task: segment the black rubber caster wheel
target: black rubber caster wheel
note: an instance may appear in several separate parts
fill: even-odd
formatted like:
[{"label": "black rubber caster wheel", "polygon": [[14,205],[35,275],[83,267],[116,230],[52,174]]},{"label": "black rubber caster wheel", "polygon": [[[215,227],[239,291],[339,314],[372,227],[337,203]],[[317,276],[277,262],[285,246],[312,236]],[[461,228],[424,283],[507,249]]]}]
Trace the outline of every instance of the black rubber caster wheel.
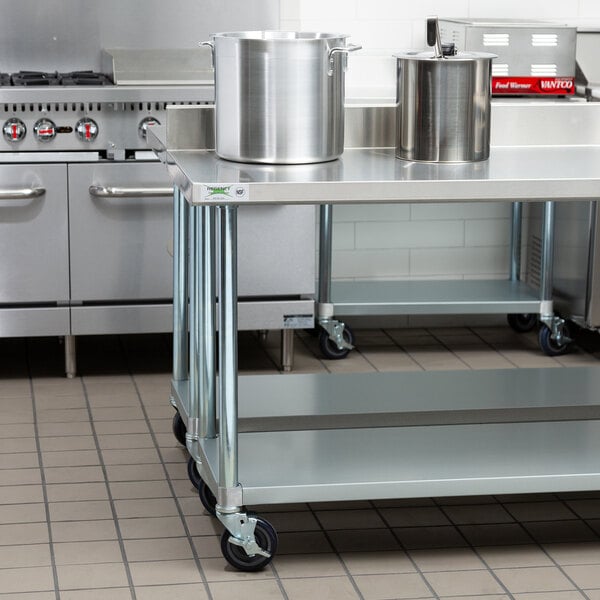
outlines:
[{"label": "black rubber caster wheel", "polygon": [[538,315],[533,313],[527,314],[507,314],[507,320],[508,324],[515,332],[522,333],[528,332],[534,329],[538,323]]},{"label": "black rubber caster wheel", "polygon": [[178,442],[184,446],[186,446],[186,435],[187,429],[185,424],[178,411],[173,417],[172,426],[173,433]]},{"label": "black rubber caster wheel", "polygon": [[198,488],[199,496],[201,502],[203,506],[210,515],[216,516],[216,506],[217,502],[216,498],[212,492],[207,484],[200,478],[200,484]]},{"label": "black rubber caster wheel", "polygon": [[221,538],[221,548],[224,558],[235,568],[241,571],[252,572],[260,571],[270,563],[277,550],[278,540],[277,535],[275,530],[269,522],[261,518],[256,517],[257,521],[254,534],[257,544],[271,556],[267,557],[260,555],[248,556],[243,548],[229,542],[231,535],[226,529]]},{"label": "black rubber caster wheel", "polygon": [[[325,358],[335,360],[343,359],[347,357],[350,351],[348,348],[339,349],[336,343],[329,338],[329,334],[325,329],[321,329],[319,336],[319,345],[322,353]],[[354,346],[354,336],[351,329],[346,325],[343,332],[343,337],[346,342]]]},{"label": "black rubber caster wheel", "polygon": [[[558,356],[563,355],[569,351],[570,347],[570,343],[562,344],[558,344],[556,340],[551,337],[551,329],[544,325],[540,329],[538,337],[539,344],[543,352],[548,356]],[[569,332],[565,325],[563,328],[564,334],[569,337]]]},{"label": "black rubber caster wheel", "polygon": [[191,482],[196,489],[199,489],[202,482],[202,479],[198,471],[196,462],[192,456],[188,460],[187,468],[188,476]]}]

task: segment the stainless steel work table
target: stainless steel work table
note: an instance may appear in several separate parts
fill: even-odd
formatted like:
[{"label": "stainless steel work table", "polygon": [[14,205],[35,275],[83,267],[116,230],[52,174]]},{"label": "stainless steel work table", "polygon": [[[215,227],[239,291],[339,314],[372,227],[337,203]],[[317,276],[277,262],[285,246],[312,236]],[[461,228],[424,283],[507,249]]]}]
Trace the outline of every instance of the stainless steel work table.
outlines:
[{"label": "stainless steel work table", "polygon": [[[173,401],[187,427],[186,443],[199,479],[202,502],[214,492],[212,507],[225,526],[224,544],[243,548],[241,562],[269,561],[275,547],[261,554],[256,548],[269,539],[269,525],[246,514],[245,504],[392,498],[438,495],[492,494],[600,489],[600,420],[600,373],[597,368],[359,375],[309,375],[237,376],[236,284],[236,211],[239,204],[316,204],[494,201],[565,201],[600,198],[600,147],[543,147],[493,148],[489,162],[446,166],[408,163],[394,159],[393,149],[350,149],[336,162],[310,166],[264,166],[233,163],[217,159],[212,151],[166,151],[163,136],[157,129],[152,145],[166,163],[175,184],[176,228],[181,234],[175,245],[175,337]],[[195,268],[187,273],[187,219],[198,219],[189,254],[197,256]],[[194,292],[190,294],[191,339],[189,356],[185,340],[187,286]],[[218,322],[219,374],[217,378],[215,341]],[[218,217],[219,234],[215,231],[215,212]]]}]

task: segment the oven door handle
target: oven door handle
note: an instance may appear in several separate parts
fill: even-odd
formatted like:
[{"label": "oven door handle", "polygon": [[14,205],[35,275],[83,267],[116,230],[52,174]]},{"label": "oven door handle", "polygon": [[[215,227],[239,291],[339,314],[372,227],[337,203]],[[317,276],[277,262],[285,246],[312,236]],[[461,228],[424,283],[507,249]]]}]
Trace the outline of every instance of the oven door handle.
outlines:
[{"label": "oven door handle", "polygon": [[91,196],[99,198],[132,198],[155,197],[172,197],[174,192],[174,187],[124,187],[95,185],[89,186],[89,192]]},{"label": "oven door handle", "polygon": [[46,193],[46,189],[42,187],[32,187],[28,188],[8,189],[0,189],[0,201],[21,200],[27,200],[41,197]]}]

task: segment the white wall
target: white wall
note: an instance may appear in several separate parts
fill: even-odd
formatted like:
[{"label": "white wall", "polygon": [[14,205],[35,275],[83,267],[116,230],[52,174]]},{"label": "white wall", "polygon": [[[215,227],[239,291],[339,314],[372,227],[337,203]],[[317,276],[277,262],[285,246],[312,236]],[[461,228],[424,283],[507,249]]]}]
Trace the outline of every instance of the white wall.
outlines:
[{"label": "white wall", "polygon": [[[509,206],[505,204],[415,205],[338,208],[334,212],[334,278],[349,279],[369,278],[422,279],[504,278],[508,274]],[[443,17],[486,17],[560,20],[569,23],[587,21],[600,23],[600,2],[596,0],[455,0],[451,2],[437,0],[280,0],[281,29],[349,33],[351,42],[362,44],[364,49],[351,57],[347,79],[347,98],[395,98],[395,62],[391,54],[401,48],[425,48],[425,18],[432,15]]]}]

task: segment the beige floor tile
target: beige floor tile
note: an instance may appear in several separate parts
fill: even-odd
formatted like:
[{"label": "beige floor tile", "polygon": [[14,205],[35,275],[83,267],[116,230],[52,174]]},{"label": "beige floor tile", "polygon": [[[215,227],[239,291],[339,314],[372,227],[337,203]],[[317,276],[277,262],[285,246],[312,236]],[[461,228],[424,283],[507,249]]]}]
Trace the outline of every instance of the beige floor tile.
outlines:
[{"label": "beige floor tile", "polygon": [[[221,535],[209,535],[207,536],[201,536],[193,537],[192,539],[196,552],[200,559],[209,558],[222,557],[222,554],[220,546]],[[281,538],[280,538],[277,556],[281,556]]]},{"label": "beige floor tile", "polygon": [[484,524],[489,523],[505,523],[514,521],[513,517],[500,505],[488,504],[483,504],[479,505],[459,506],[448,506],[444,508],[445,512],[453,523],[457,525]]},{"label": "beige floor tile", "polygon": [[49,533],[47,523],[42,523],[0,524],[0,546],[6,546],[26,544],[44,544],[49,542]]},{"label": "beige floor tile", "polygon": [[129,565],[133,582],[136,586],[172,584],[197,583],[202,583],[200,573],[194,560],[161,560],[163,561],[141,562],[134,562]]},{"label": "beige floor tile", "polygon": [[299,555],[294,555],[276,556],[273,562],[274,567],[279,577],[283,579],[289,578],[312,577],[345,576],[345,572],[343,564],[337,556],[333,554],[315,554]]},{"label": "beige floor tile", "polygon": [[517,367],[499,353],[490,350],[486,348],[472,347],[474,348],[452,348],[453,351],[457,358],[464,363],[471,369],[477,370],[482,369],[512,369]]},{"label": "beige floor tile", "polygon": [[547,357],[539,351],[537,354],[530,351],[503,347],[499,345],[495,347],[508,361],[520,368],[560,368],[561,364],[553,357]]},{"label": "beige floor tile", "polygon": [[524,530],[520,524],[512,523],[504,524],[491,524],[469,525],[459,526],[460,533],[465,536],[469,543],[475,546],[489,546],[508,545],[531,544],[532,540],[531,536]]},{"label": "beige floor tile", "polygon": [[89,589],[111,587],[128,587],[128,582],[125,568],[122,563],[107,563],[103,564],[69,565],[61,565],[57,566],[57,571],[59,586],[60,590],[66,590]]},{"label": "beige floor tile", "polygon": [[105,482],[97,482],[93,483],[64,483],[47,485],[48,502],[76,501],[97,500],[103,500],[108,499],[108,494]]},{"label": "beige floor tile", "polygon": [[467,578],[461,571],[455,572],[449,571],[445,572],[427,573],[424,575],[427,580],[434,590],[440,596],[445,596],[485,594],[501,594],[505,592],[501,585],[494,578],[490,572],[481,570],[483,571],[470,571]]},{"label": "beige floor tile", "polygon": [[[510,597],[508,595],[500,594],[494,594],[490,595],[486,594],[487,595],[480,595],[458,596],[446,596],[440,597],[440,600],[509,600]],[[538,600],[542,600],[541,598]]]},{"label": "beige floor tile", "polygon": [[161,404],[148,406],[145,411],[148,418],[153,419],[172,419],[173,413],[173,409],[171,405],[167,402],[165,397],[165,401]]},{"label": "beige floor tile", "polygon": [[560,591],[558,592],[539,592],[520,594],[514,594],[514,600],[581,600],[585,597],[578,591]]},{"label": "beige floor tile", "polygon": [[585,590],[586,593],[589,599],[590,600],[600,600],[600,589],[596,589],[598,590]]},{"label": "beige floor tile", "polygon": [[68,409],[87,409],[87,404],[83,394],[77,395],[58,395],[51,397],[41,397],[43,398],[36,397],[35,404],[37,410]]},{"label": "beige floor tile", "polygon": [[115,500],[114,504],[118,518],[155,517],[174,516],[178,516],[178,510],[174,500],[171,498],[161,498],[157,499],[142,499],[120,500]]},{"label": "beige floor tile", "polygon": [[395,528],[393,531],[404,547],[408,549],[439,548],[466,547],[467,543],[463,537],[455,527],[451,526],[440,526],[436,527],[415,527]]},{"label": "beige floor tile", "polygon": [[554,561],[560,565],[578,565],[593,564],[600,565],[600,542],[582,542],[578,543],[554,544],[548,544],[544,545],[544,549],[551,556]]},{"label": "beige floor tile", "polygon": [[8,453],[31,452],[37,452],[37,450],[35,438],[31,437],[26,437],[22,438],[14,438],[0,439],[0,454]]},{"label": "beige floor tile", "polygon": [[197,489],[193,486],[187,477],[185,479],[179,480],[171,480],[170,484],[173,488],[175,497],[180,498],[187,498],[191,497],[198,498],[198,493]]},{"label": "beige floor tile", "polygon": [[325,530],[352,529],[362,529],[385,528],[385,524],[377,512],[373,509],[367,510],[342,510],[318,511],[316,515]]},{"label": "beige floor tile", "polygon": [[83,436],[55,437],[40,437],[40,447],[43,453],[60,452],[60,451],[72,453],[83,451],[90,451],[96,449],[94,437],[91,435],[87,435]]},{"label": "beige floor tile", "polygon": [[451,548],[449,549],[433,549],[413,550],[409,552],[410,557],[414,560],[418,568],[423,572],[442,571],[457,571],[480,570],[485,568],[485,565],[473,550],[469,548]]},{"label": "beige floor tile", "polygon": [[110,465],[106,466],[107,477],[110,482],[129,481],[160,481],[165,479],[164,472],[162,465],[158,464],[143,464],[141,465]]},{"label": "beige floor tile", "polygon": [[149,419],[150,425],[154,433],[167,433],[172,432],[172,417],[170,416],[169,418],[161,419]]},{"label": "beige floor tile", "polygon": [[150,434],[148,433],[137,433],[139,434],[120,435],[116,434],[98,435],[98,442],[100,447],[103,451],[108,450],[112,450],[136,448],[138,449],[145,448],[154,448],[154,443]]},{"label": "beige floor tile", "polygon": [[148,448],[144,449],[129,449],[107,450],[102,451],[103,460],[106,465],[124,465],[147,464],[160,463],[160,458],[157,451],[152,448]]},{"label": "beige floor tile", "polygon": [[50,484],[59,483],[94,482],[102,482],[105,480],[103,471],[100,466],[82,466],[78,467],[55,467],[45,468],[44,471],[46,482]]},{"label": "beige floor tile", "polygon": [[524,526],[533,538],[539,543],[583,542],[588,541],[596,541],[597,537],[593,531],[582,521],[559,521],[549,522],[530,522],[524,523]]},{"label": "beige floor tile", "polygon": [[128,562],[144,562],[164,560],[180,560],[193,559],[193,553],[188,538],[182,537],[180,538],[166,538],[135,540],[125,540],[124,543]]},{"label": "beige floor tile", "polygon": [[[147,482],[139,481],[134,482],[110,482],[111,494],[115,500],[135,499],[158,498],[171,497],[172,495],[167,481],[151,481]],[[198,497],[198,491],[194,495],[196,501],[199,502]],[[190,487],[193,487],[190,482]],[[178,499],[181,496],[177,495]]]},{"label": "beige floor tile", "polygon": [[[209,583],[209,587],[214,600],[231,600],[235,598],[244,598],[244,600],[282,600],[284,597],[277,583],[273,580],[244,580],[242,581],[216,582]],[[294,600],[293,596],[289,596],[289,600]],[[320,596],[320,600],[326,600]],[[344,600],[340,597],[338,600]]]},{"label": "beige floor tile", "polygon": [[39,410],[39,408],[36,412],[39,425],[44,424],[56,423],[69,424],[74,428],[78,428],[78,423],[85,423],[89,422],[89,414],[87,408],[75,408],[63,409],[53,408],[55,409]]},{"label": "beige floor tile", "polygon": [[32,484],[41,484],[41,476],[39,468],[31,468],[27,469],[10,469],[4,470],[0,469],[0,486],[16,486]]},{"label": "beige floor tile", "polygon": [[198,516],[186,516],[185,520],[190,533],[193,536],[198,536],[209,535],[217,533],[219,534],[223,531],[223,527],[218,520],[211,516],[207,515],[202,515]]},{"label": "beige floor tile", "polygon": [[136,393],[132,391],[132,393],[125,394],[118,396],[101,396],[99,397],[93,396],[89,398],[90,407],[93,409],[119,408],[132,407],[139,408],[140,406],[140,400]]},{"label": "beige floor tile", "polygon": [[376,529],[372,530],[348,530],[332,531],[328,533],[332,543],[338,552],[365,551],[376,551],[395,550],[399,548],[398,542],[389,530],[385,529]]},{"label": "beige floor tile", "polygon": [[[95,466],[100,465],[100,459],[97,451],[95,450],[74,450],[62,451],[42,452],[42,459],[44,468],[57,467],[88,466]],[[46,438],[50,440],[55,438]]]},{"label": "beige floor tile", "polygon": [[400,550],[395,551],[377,552],[354,552],[342,553],[341,556],[346,567],[352,575],[369,575],[403,573],[410,573],[416,571],[415,567],[404,551]]},{"label": "beige floor tile", "polygon": [[581,500],[571,500],[567,502],[567,505],[580,517],[584,519],[589,519],[600,518],[600,499],[583,499]]},{"label": "beige floor tile", "polygon": [[117,539],[117,534],[113,520],[98,520],[96,521],[74,521],[56,522],[52,523],[53,542],[95,541],[110,540]]},{"label": "beige floor tile", "polygon": [[61,590],[60,594],[61,600],[131,600],[132,596],[129,588],[122,587],[120,588],[99,589],[93,590],[85,590],[67,591]]},{"label": "beige floor tile", "polygon": [[208,596],[205,587],[200,584],[186,584],[182,585],[172,585],[148,587],[135,587],[137,600],[164,600],[168,599],[175,600],[208,600]]},{"label": "beige floor tile", "polygon": [[284,512],[276,512],[260,511],[261,516],[270,522],[278,532],[303,531],[316,531],[322,529],[312,513],[308,511]]},{"label": "beige floor tile", "polygon": [[289,600],[303,600],[307,598],[319,598],[319,600],[354,600],[359,598],[358,594],[347,577],[317,577],[305,579],[287,579],[282,582]]},{"label": "beige floor tile", "polygon": [[0,505],[5,504],[15,504],[30,503],[43,502],[44,498],[43,493],[43,489],[41,485],[17,485],[13,486],[0,486]]},{"label": "beige floor tile", "polygon": [[[178,503],[181,509],[182,513],[186,516],[194,516],[207,515],[208,513],[201,503],[198,497],[185,497],[183,498],[178,498]],[[257,509],[253,506],[253,510],[260,514],[264,517],[264,511]]]},{"label": "beige floor tile", "polygon": [[5,596],[11,600],[56,600],[56,595],[54,591],[47,591],[45,592],[34,592],[16,593]]},{"label": "beige floor tile", "polygon": [[50,591],[54,590],[54,582],[52,568],[48,566],[37,566],[14,569],[10,568],[0,569],[0,589],[3,594],[10,594],[22,592],[27,592]]},{"label": "beige floor tile", "polygon": [[390,527],[434,526],[449,525],[450,521],[438,507],[406,507],[404,508],[397,508],[381,509],[381,514]]},{"label": "beige floor tile", "polygon": [[39,459],[37,453],[15,453],[11,454],[5,453],[7,454],[0,454],[0,470],[5,469],[9,469],[13,470],[20,469],[37,468],[39,465]]},{"label": "beige floor tile", "polygon": [[576,516],[565,504],[559,501],[551,501],[547,502],[506,503],[505,506],[506,510],[516,519],[520,521],[543,521],[566,520],[572,519]]},{"label": "beige floor tile", "polygon": [[80,422],[76,423],[40,423],[38,426],[39,437],[60,437],[83,436],[88,436],[92,435],[92,430],[89,422]]},{"label": "beige floor tile", "polygon": [[279,541],[278,546],[278,555],[289,554],[302,554],[311,553],[332,552],[332,548],[325,534],[321,532],[299,532],[285,533],[278,534]]},{"label": "beige floor tile", "polygon": [[186,449],[182,446],[166,448],[161,448],[160,453],[162,460],[166,463],[187,463],[189,456],[189,454]]},{"label": "beige floor tile", "polygon": [[104,421],[108,422],[123,421],[142,420],[145,418],[142,410],[139,406],[113,407],[103,408],[92,407],[92,413],[93,419],[95,423]]},{"label": "beige floor tile", "polygon": [[201,564],[202,570],[205,577],[208,582],[235,581],[245,580],[252,581],[263,579],[274,579],[275,576],[271,567],[269,566],[258,572],[246,572],[240,571],[231,566],[222,556],[211,558],[206,558],[202,559]]},{"label": "beige floor tile", "polygon": [[42,503],[35,503],[31,504],[12,504],[0,505],[0,523],[4,524],[19,523],[46,522],[46,514],[45,505]]},{"label": "beige floor tile", "polygon": [[[580,565],[576,566],[565,566],[564,569],[565,573],[572,579],[579,588],[586,589],[600,589],[600,569],[595,565]],[[569,589],[568,587],[564,589]]]},{"label": "beige floor tile", "polygon": [[110,435],[148,434],[149,430],[145,420],[129,420],[127,421],[95,421],[95,428],[96,432],[99,436]]},{"label": "beige floor tile", "polygon": [[26,544],[28,545],[10,546],[0,546],[0,565],[4,568],[17,568],[26,567],[51,566],[50,548],[49,544]]},{"label": "beige floor tile", "polygon": [[49,503],[50,519],[54,524],[60,521],[96,521],[100,519],[112,519],[113,515],[109,500],[84,500],[86,501],[68,502],[53,502]]},{"label": "beige floor tile", "polygon": [[7,425],[0,424],[0,438],[4,439],[19,438],[25,437],[30,438],[35,436],[35,430],[33,424],[5,424]]},{"label": "beige floor tile", "polygon": [[532,567],[553,566],[553,562],[539,546],[533,545],[524,545],[508,546],[486,547],[481,547],[477,549],[478,553],[491,569],[496,569],[526,567]]},{"label": "beige floor tile", "polygon": [[74,542],[55,543],[53,546],[56,564],[61,565],[93,564],[98,563],[107,563],[114,562],[121,563],[123,559],[119,543],[115,540],[110,540],[106,541]]},{"label": "beige floor tile", "polygon": [[390,574],[368,575],[360,575],[355,577],[355,581],[365,600],[376,600],[424,598],[432,598],[433,595],[421,576],[415,573],[407,574]]},{"label": "beige floor tile", "polygon": [[417,363],[425,370],[465,370],[469,367],[457,357],[441,345],[429,346],[415,345],[417,346],[406,345],[405,349],[412,359]]},{"label": "beige floor tile", "polygon": [[563,591],[574,589],[574,586],[557,567],[532,567],[530,568],[499,569],[494,572],[511,593],[538,592]]},{"label": "beige floor tile", "polygon": [[157,538],[178,537],[185,536],[185,531],[182,523],[180,517],[159,517],[157,518],[147,518],[119,519],[119,524],[123,539]]},{"label": "beige floor tile", "polygon": [[408,354],[401,348],[386,346],[370,346],[367,348],[361,348],[361,352],[366,359],[379,371],[384,372],[390,371],[391,372],[418,371],[422,370],[421,366]]}]

